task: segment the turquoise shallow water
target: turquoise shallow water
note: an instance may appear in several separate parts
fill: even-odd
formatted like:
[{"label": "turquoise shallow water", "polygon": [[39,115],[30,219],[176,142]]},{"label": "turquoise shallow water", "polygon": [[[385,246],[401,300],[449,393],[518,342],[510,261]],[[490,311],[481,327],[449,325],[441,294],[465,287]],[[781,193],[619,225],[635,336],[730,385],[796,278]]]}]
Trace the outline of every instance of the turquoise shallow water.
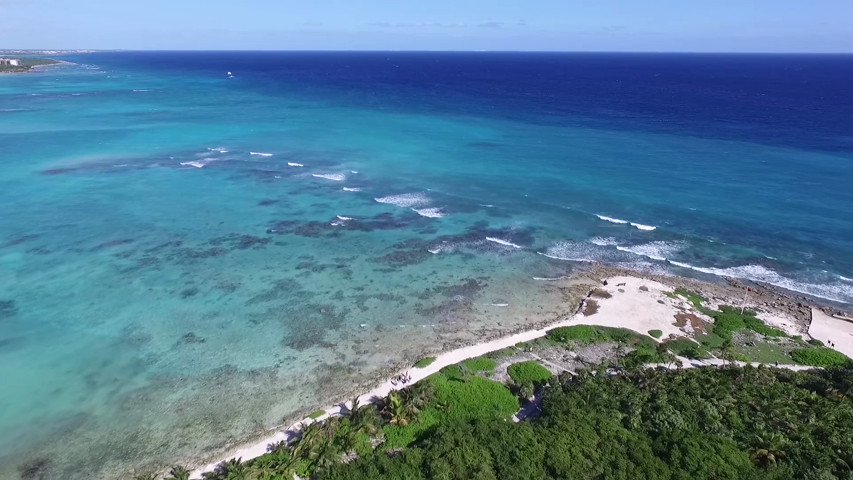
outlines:
[{"label": "turquoise shallow water", "polygon": [[[529,60],[498,58],[485,66],[458,58],[331,57],[290,54],[125,54],[72,57],[79,65],[53,67],[36,74],[0,77],[0,375],[5,389],[0,399],[0,478],[17,478],[23,467],[49,478],[112,478],[120,472],[213,452],[277,425],[370,378],[373,373],[441,345],[467,341],[562,314],[559,289],[533,278],[556,277],[591,259],[661,273],[736,275],[842,302],[853,302],[853,243],[850,131],[836,125],[817,138],[799,120],[778,124],[749,116],[783,106],[756,104],[749,111],[739,85],[705,99],[737,103],[745,120],[734,126],[725,112],[676,116],[678,108],[639,115],[634,91],[589,104],[596,91],[574,98],[508,76],[500,85],[515,84],[504,96],[494,78],[509,74],[496,66]],[[807,98],[789,108],[827,115],[828,105]],[[669,96],[684,95],[684,78],[672,78]],[[390,74],[369,62],[412,72]],[[540,59],[562,75],[558,59]],[[583,89],[582,78],[557,90]],[[769,86],[765,95],[781,95],[783,85]]]}]

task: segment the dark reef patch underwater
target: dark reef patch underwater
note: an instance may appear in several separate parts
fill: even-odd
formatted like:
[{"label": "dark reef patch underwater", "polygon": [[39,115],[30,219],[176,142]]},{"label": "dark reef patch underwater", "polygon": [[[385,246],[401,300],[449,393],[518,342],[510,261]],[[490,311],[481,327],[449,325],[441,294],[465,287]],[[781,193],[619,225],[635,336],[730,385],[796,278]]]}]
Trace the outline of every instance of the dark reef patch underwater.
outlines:
[{"label": "dark reef patch underwater", "polygon": [[534,278],[556,278],[592,260],[640,270],[713,278],[730,274],[848,304],[853,303],[853,161],[853,56],[811,56],[433,53],[117,52],[67,57],[72,62],[37,74],[4,77],[0,83],[0,219],[0,377],[5,381],[0,403],[0,478],[97,479],[212,453],[280,424],[375,378],[377,373],[445,345],[456,345],[564,315],[560,287]]}]

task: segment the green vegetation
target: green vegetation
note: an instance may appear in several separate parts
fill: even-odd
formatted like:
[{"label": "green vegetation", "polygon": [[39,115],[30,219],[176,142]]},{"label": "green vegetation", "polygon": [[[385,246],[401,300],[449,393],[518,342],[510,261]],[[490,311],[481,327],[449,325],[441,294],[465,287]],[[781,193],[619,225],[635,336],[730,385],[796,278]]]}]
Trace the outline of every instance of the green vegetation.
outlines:
[{"label": "green vegetation", "polygon": [[656,330],[650,330],[648,331],[648,335],[654,338],[659,339],[662,337],[663,333],[661,330],[654,329]]},{"label": "green vegetation", "polygon": [[424,368],[432,364],[436,359],[436,357],[424,357],[416,362],[414,365],[414,368]]},{"label": "green vegetation", "polygon": [[807,343],[813,346],[822,347],[824,346],[824,343],[821,341],[817,339],[810,339]]},{"label": "green vegetation", "polygon": [[853,369],[801,372],[764,368],[716,368],[667,371],[640,369],[617,375],[581,375],[546,390],[540,418],[515,424],[498,417],[461,419],[438,423],[403,450],[390,455],[379,449],[347,464],[336,462],[321,472],[327,480],[407,479],[429,478],[442,479],[644,479],[667,480],[708,479],[780,480],[796,478],[811,479],[849,479],[853,474],[853,450],[849,449],[853,431]]},{"label": "green vegetation", "polygon": [[653,339],[632,330],[621,328],[617,328],[583,325],[575,325],[577,326],[561,327],[555,328],[549,331],[547,336],[550,340],[561,343],[575,342],[581,344],[587,344],[603,342],[614,342],[626,344],[630,346],[637,346],[643,344],[653,347],[656,343]]},{"label": "green vegetation", "polygon": [[710,358],[710,354],[699,344],[688,338],[677,338],[664,343],[667,349],[677,355],[692,359],[703,359]]},{"label": "green vegetation", "polygon": [[308,418],[315,419],[316,419],[322,416],[326,413],[325,410],[318,410],[308,415]]},{"label": "green vegetation", "polygon": [[382,449],[405,447],[413,443],[423,434],[439,425],[483,419],[507,419],[518,410],[518,400],[506,386],[500,383],[477,376],[468,374],[457,364],[445,368],[422,382],[401,392],[424,388],[429,393],[424,397],[430,400],[412,417],[411,421],[390,423],[382,429],[387,439]]},{"label": "green vegetation", "polygon": [[[58,64],[59,62],[53,59],[37,57],[26,57],[22,58],[17,58],[21,64],[17,66],[7,65],[0,65],[0,73],[22,73],[30,71],[34,66]],[[0,57],[6,58],[2,54]]]},{"label": "green vegetation", "polygon": [[496,362],[494,359],[486,357],[478,357],[463,361],[461,364],[463,368],[469,371],[474,372],[493,372],[496,367]]},{"label": "green vegetation", "polygon": [[760,342],[752,346],[741,346],[735,348],[736,353],[748,359],[743,361],[749,361],[761,363],[772,364],[776,362],[786,364],[794,363],[788,352],[790,350],[782,347],[764,342]]},{"label": "green vegetation", "polygon": [[525,361],[510,365],[507,370],[510,377],[517,385],[534,384],[540,384],[548,381],[553,376],[549,371],[539,363],[535,361]]},{"label": "green vegetation", "polygon": [[806,365],[821,367],[833,367],[850,365],[851,359],[839,352],[829,348],[823,347],[809,347],[795,350],[791,352],[791,357],[799,363]]}]

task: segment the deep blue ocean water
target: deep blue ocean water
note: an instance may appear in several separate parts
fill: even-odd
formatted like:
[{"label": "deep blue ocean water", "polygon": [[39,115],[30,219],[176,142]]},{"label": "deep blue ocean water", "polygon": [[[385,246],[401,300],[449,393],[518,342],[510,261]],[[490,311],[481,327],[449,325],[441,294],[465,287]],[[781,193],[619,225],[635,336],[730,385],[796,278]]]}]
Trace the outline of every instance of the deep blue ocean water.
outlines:
[{"label": "deep blue ocean water", "polygon": [[66,57],[76,63],[0,78],[0,378],[5,380],[0,410],[0,478],[15,478],[23,463],[53,478],[106,478],[123,471],[213,452],[281,423],[389,367],[439,344],[466,341],[560,314],[559,291],[536,278],[557,277],[593,259],[656,273],[741,277],[843,303],[853,303],[853,56],[493,53],[121,52]]}]

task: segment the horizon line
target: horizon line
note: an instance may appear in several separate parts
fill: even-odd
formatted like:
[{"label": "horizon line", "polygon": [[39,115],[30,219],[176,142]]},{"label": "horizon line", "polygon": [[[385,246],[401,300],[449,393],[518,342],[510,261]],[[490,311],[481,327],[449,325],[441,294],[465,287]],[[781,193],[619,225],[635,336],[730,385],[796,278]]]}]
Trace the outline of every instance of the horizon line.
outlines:
[{"label": "horizon line", "polygon": [[691,54],[722,55],[853,55],[853,51],[845,52],[796,51],[693,51],[669,50],[499,50],[477,49],[454,50],[446,49],[354,49],[272,49],[268,48],[254,49],[154,49],[121,48],[115,49],[81,48],[0,48],[0,52],[32,52],[55,51],[75,54],[121,52],[280,52],[303,53],[563,53],[586,54]]}]

